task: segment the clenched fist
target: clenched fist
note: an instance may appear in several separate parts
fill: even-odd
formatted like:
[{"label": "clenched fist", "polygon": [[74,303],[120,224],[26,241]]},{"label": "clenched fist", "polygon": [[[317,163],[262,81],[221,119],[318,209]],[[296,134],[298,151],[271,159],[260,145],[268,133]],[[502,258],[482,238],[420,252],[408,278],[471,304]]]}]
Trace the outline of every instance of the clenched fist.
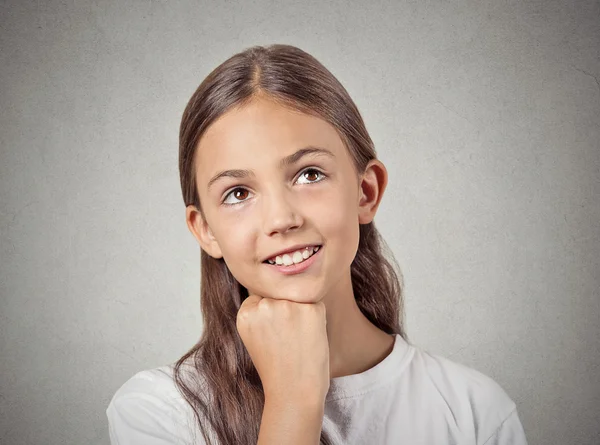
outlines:
[{"label": "clenched fist", "polygon": [[330,378],[329,361],[329,347],[326,328],[326,312],[324,303],[298,303],[287,300],[279,300],[250,295],[242,304],[238,312],[236,323],[239,334],[260,376],[266,399],[306,400],[312,399],[323,403],[329,387]]}]

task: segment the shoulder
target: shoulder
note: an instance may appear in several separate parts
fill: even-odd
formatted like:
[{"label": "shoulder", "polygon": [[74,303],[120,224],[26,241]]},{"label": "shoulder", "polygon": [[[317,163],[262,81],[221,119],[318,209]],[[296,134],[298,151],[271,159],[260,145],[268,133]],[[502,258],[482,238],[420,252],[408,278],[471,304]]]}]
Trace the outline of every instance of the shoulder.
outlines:
[{"label": "shoulder", "polygon": [[490,377],[475,369],[438,355],[420,351],[419,355],[423,362],[426,373],[431,382],[442,391],[449,393],[454,396],[468,399],[471,405],[478,407],[486,407],[509,412],[516,406],[502,387]]},{"label": "shoulder", "polygon": [[422,367],[424,377],[443,402],[450,409],[458,426],[464,428],[472,428],[477,443],[493,443],[494,438],[502,434],[507,435],[507,429],[520,430],[513,434],[523,437],[513,442],[503,442],[519,444],[526,443],[520,422],[517,413],[516,404],[506,392],[495,380],[479,371],[441,356],[429,353],[417,348],[415,357]]},{"label": "shoulder", "polygon": [[177,406],[182,399],[182,397],[177,388],[173,378],[173,368],[170,366],[161,366],[163,367],[140,371],[128,379],[115,393],[109,405],[109,409],[138,404],[143,401],[153,401],[158,407]]},{"label": "shoulder", "polygon": [[178,391],[173,378],[174,372],[174,365],[167,365],[159,367],[140,371],[132,376],[116,391],[115,396],[125,396],[129,394],[135,393],[140,391],[175,395]]},{"label": "shoulder", "polygon": [[173,367],[169,365],[142,371],[137,373],[130,378],[116,391],[107,408],[106,413],[108,420],[111,445],[137,444],[158,445],[192,443],[190,434],[194,419],[193,411],[180,393],[173,379]]}]

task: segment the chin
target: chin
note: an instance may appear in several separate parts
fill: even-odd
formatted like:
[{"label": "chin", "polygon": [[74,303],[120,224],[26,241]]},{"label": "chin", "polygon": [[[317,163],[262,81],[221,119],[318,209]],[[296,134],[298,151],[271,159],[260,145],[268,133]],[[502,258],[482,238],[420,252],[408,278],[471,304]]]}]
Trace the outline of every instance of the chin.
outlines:
[{"label": "chin", "polygon": [[300,303],[316,303],[322,301],[325,295],[325,290],[323,284],[320,280],[314,278],[305,282],[297,282],[277,283],[273,285],[268,285],[264,282],[259,286],[244,286],[248,291],[250,295],[257,295],[262,297],[280,300],[287,300]]},{"label": "chin", "polygon": [[322,296],[308,295],[305,294],[301,295],[292,294],[288,296],[282,296],[278,298],[283,299],[284,299],[295,302],[308,304],[309,303],[316,303],[322,300]]},{"label": "chin", "polygon": [[287,300],[299,303],[317,303],[323,299],[321,292],[315,290],[309,289],[287,289],[283,288],[276,294],[272,294],[270,298],[282,300]]}]

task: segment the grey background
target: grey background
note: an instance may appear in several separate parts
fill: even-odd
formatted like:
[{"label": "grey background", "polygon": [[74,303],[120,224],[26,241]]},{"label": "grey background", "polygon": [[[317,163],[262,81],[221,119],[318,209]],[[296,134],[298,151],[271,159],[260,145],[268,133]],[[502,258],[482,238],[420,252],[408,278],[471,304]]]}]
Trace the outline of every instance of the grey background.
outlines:
[{"label": "grey background", "polygon": [[2,444],[109,444],[104,410],[116,389],[136,371],[172,362],[197,340],[202,328],[199,311],[199,247],[187,229],[177,170],[178,125],[185,103],[208,72],[232,54],[254,44],[292,43],[316,56],[343,82],[358,105],[391,179],[375,221],[397,257],[405,277],[408,336],[418,345],[493,376],[517,403],[530,444],[600,444],[599,258],[600,184],[600,6],[598,1],[529,1],[297,2],[113,2],[1,1],[0,54],[0,299],[0,440]]}]

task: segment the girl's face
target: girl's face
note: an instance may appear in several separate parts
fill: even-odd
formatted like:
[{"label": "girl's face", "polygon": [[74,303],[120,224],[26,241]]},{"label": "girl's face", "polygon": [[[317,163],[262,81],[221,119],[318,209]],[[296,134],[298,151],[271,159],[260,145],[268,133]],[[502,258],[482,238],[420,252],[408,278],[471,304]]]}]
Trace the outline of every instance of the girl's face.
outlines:
[{"label": "girl's face", "polygon": [[[216,258],[223,258],[234,277],[251,293],[270,298],[306,302],[318,302],[343,281],[350,282],[350,266],[356,254],[359,240],[359,223],[370,222],[374,213],[372,206],[361,207],[362,192],[352,160],[335,128],[324,120],[289,109],[267,99],[259,98],[240,108],[229,111],[212,124],[201,138],[196,156],[196,181],[206,221],[192,205],[187,210],[188,226],[208,254]],[[287,275],[265,261],[297,245],[304,246],[322,246],[308,268],[299,273]]]}]

